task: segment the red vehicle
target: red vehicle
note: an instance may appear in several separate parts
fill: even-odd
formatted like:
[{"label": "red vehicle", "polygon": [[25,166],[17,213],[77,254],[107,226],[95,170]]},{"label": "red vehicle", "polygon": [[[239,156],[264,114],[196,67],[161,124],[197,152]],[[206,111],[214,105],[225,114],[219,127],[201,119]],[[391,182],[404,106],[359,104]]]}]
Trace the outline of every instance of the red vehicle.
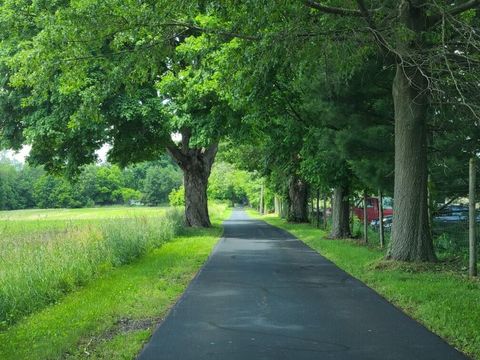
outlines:
[{"label": "red vehicle", "polygon": [[[373,220],[379,220],[379,201],[378,197],[367,197],[367,220],[369,223]],[[383,204],[383,215],[384,217],[393,215],[393,199],[385,196],[382,200]],[[359,219],[363,221],[363,200],[354,207],[354,213]]]}]

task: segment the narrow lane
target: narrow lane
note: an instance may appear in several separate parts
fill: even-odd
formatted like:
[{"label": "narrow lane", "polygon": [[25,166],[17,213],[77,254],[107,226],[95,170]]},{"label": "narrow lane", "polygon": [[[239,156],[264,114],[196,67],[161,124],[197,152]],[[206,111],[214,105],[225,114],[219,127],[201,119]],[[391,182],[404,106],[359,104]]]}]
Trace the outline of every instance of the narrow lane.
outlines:
[{"label": "narrow lane", "polygon": [[353,359],[452,360],[466,358],[435,335],[397,309],[361,282],[353,278],[287,232],[257,220],[250,219],[243,210],[237,209],[225,224],[224,238],[219,243],[208,262],[146,346],[140,355],[139,360],[204,360],[252,360],[263,359],[268,360]]}]

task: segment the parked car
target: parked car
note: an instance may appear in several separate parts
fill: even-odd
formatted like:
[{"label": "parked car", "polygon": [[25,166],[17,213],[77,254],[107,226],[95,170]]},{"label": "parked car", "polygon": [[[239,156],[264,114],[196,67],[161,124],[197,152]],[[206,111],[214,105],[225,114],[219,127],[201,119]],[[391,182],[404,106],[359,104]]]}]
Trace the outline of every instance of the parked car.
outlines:
[{"label": "parked car", "polygon": [[463,205],[449,205],[444,208],[437,215],[433,217],[433,221],[439,223],[449,223],[464,222],[468,220],[468,207]]},{"label": "parked car", "polygon": [[[379,201],[378,197],[368,197],[366,202],[367,206],[367,221],[371,222],[374,220],[378,220],[379,216]],[[393,199],[389,197],[383,197],[383,209],[384,219],[388,216],[393,216]],[[354,213],[362,222],[364,217],[363,214],[363,201],[354,208]]]},{"label": "parked car", "polygon": [[[393,220],[393,215],[388,215],[383,218],[383,225],[385,230],[390,230],[392,226]],[[379,227],[380,222],[379,219],[375,219],[371,221],[370,224],[374,229],[378,229]]]}]

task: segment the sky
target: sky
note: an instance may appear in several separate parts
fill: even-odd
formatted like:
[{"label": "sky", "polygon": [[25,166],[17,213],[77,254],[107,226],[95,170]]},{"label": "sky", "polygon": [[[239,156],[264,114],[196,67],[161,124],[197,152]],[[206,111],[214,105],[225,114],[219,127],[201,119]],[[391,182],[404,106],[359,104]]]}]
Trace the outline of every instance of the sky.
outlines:
[{"label": "sky", "polygon": [[31,145],[25,145],[20,151],[16,152],[12,150],[7,150],[3,152],[5,156],[9,158],[17,161],[23,163],[25,162],[25,159],[28,155],[31,149]]},{"label": "sky", "polygon": [[[26,158],[31,150],[31,145],[24,145],[20,151],[16,152],[12,150],[0,151],[0,154],[5,154],[9,158],[17,161],[21,163],[25,163]],[[99,159],[99,163],[105,163],[107,158],[107,153],[111,147],[109,144],[104,144],[101,149],[97,150],[96,153]],[[181,133],[171,133],[172,141],[177,142],[181,141]]]},{"label": "sky", "polygon": [[[30,152],[32,146],[28,145],[24,145],[22,149],[20,151],[16,152],[12,150],[7,150],[4,152],[7,157],[22,163],[25,163],[26,158]],[[107,157],[107,153],[110,148],[109,144],[105,144],[102,148],[96,151],[97,154],[99,158],[99,162],[101,163],[105,162]]]}]

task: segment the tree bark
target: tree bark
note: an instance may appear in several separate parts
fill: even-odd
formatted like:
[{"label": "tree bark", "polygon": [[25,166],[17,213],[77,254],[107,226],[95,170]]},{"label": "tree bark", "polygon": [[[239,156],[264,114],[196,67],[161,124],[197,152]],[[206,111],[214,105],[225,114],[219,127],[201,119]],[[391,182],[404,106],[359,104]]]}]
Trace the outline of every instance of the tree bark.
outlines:
[{"label": "tree bark", "polygon": [[344,186],[339,186],[334,189],[334,193],[332,207],[333,205],[332,222],[332,230],[330,234],[330,238],[336,239],[347,238],[351,236],[349,222],[349,199],[348,188]]},{"label": "tree bark", "polygon": [[426,81],[423,77],[412,69],[398,65],[393,87],[393,93],[395,108],[395,174],[394,197],[394,214],[391,245],[389,251],[389,257],[394,260],[409,261],[432,261],[436,259],[433,248],[428,213],[427,166],[427,138],[426,119],[427,101],[425,93]]},{"label": "tree bark", "polygon": [[289,182],[289,198],[288,221],[295,222],[299,223],[308,222],[308,197],[307,184],[302,180],[297,177],[292,177]]},{"label": "tree bark", "polygon": [[218,144],[214,144],[207,148],[193,149],[188,149],[188,141],[189,137],[182,137],[182,149],[173,144],[169,145],[167,149],[172,158],[174,159],[183,171],[185,192],[185,215],[186,225],[190,227],[210,227],[211,223],[209,218],[207,193],[208,179],[210,175],[212,166],[218,149]]},{"label": "tree bark", "polygon": [[275,214],[280,216],[281,212],[281,209],[280,200],[279,196],[275,194],[274,197],[274,210]]},{"label": "tree bark", "polygon": [[395,78],[393,84],[393,94],[395,113],[395,173],[394,196],[394,215],[392,231],[392,239],[388,255],[391,259],[403,261],[432,261],[436,260],[434,252],[428,216],[427,165],[427,124],[426,120],[428,104],[428,82],[426,76],[416,64],[406,64],[401,57],[403,53],[406,57],[422,46],[422,34],[426,26],[426,16],[423,1],[409,2],[403,0],[400,7],[400,19],[413,33],[417,34],[417,38],[401,42],[398,49],[399,55]]}]

